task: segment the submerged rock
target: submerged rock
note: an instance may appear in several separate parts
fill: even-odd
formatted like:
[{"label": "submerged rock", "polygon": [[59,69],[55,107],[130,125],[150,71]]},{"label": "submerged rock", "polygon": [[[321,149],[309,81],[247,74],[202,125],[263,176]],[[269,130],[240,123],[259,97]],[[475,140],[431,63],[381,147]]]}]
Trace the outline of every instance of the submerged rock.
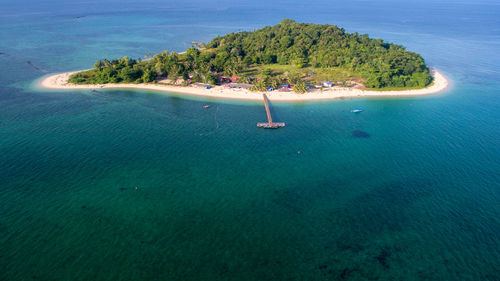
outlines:
[{"label": "submerged rock", "polygon": [[354,130],[353,132],[352,130],[352,137],[359,138],[369,138],[370,136],[370,134],[366,132],[358,130]]}]

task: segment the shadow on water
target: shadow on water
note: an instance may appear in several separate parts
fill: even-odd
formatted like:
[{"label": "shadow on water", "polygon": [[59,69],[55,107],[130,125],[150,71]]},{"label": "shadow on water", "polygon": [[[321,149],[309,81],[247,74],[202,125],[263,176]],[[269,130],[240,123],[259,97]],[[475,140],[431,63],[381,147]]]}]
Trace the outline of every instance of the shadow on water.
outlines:
[{"label": "shadow on water", "polygon": [[[274,123],[275,122],[284,122],[284,120],[281,120],[275,109],[275,107],[271,101],[269,101],[268,103],[269,105],[269,109]],[[265,114],[266,114],[264,103],[262,103],[262,109],[263,109]],[[264,115],[265,119],[266,122],[267,120],[267,116],[268,115]]]}]

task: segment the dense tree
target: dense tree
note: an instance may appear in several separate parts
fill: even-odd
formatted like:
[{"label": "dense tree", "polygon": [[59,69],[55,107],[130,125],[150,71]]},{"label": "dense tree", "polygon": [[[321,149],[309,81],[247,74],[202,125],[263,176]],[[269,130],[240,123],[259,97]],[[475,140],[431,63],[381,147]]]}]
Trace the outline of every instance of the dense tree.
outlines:
[{"label": "dense tree", "polygon": [[[285,19],[275,26],[268,26],[256,31],[232,33],[217,37],[205,45],[206,49],[202,50],[192,47],[182,54],[163,52],[147,60],[136,60],[126,57],[110,61],[106,59],[95,63],[93,70],[75,74],[70,78],[70,82],[92,84],[126,82],[152,82],[159,76],[167,77],[175,81],[179,77],[186,79],[191,76],[196,80],[216,83],[218,75],[232,76],[243,72],[250,67],[262,64],[270,65],[275,64],[287,66],[285,77],[288,83],[297,84],[303,80],[292,70],[306,67],[325,68],[336,68],[362,77],[366,86],[372,88],[397,87],[425,87],[432,82],[429,70],[421,56],[415,53],[407,51],[404,47],[356,33],[349,33],[335,25],[326,25],[299,23],[289,19]],[[279,81],[271,74],[265,74],[257,83],[259,89],[274,85]]]}]

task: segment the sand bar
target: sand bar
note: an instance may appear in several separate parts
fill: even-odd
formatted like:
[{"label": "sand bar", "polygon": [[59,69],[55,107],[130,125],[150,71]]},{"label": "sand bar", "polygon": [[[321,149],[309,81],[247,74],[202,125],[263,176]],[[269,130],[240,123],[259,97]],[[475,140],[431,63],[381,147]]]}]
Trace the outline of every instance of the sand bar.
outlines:
[{"label": "sand bar", "polygon": [[[49,75],[40,82],[40,86],[47,89],[59,89],[63,90],[80,89],[94,90],[103,89],[141,89],[158,91],[179,94],[192,95],[213,98],[262,101],[262,92],[253,92],[245,89],[225,88],[222,86],[217,86],[207,89],[201,87],[189,86],[178,86],[159,84],[119,84],[77,85],[68,83],[68,78],[73,74],[79,71]],[[322,91],[317,89],[303,94],[298,94],[291,91],[287,92],[272,91],[267,93],[269,100],[274,101],[303,101],[328,100],[341,98],[364,97],[383,97],[414,96],[435,94],[443,91],[449,86],[449,82],[444,75],[435,70],[430,71],[435,80],[430,86],[422,89],[412,90],[388,91],[378,91],[366,90],[338,87],[326,88]]]}]

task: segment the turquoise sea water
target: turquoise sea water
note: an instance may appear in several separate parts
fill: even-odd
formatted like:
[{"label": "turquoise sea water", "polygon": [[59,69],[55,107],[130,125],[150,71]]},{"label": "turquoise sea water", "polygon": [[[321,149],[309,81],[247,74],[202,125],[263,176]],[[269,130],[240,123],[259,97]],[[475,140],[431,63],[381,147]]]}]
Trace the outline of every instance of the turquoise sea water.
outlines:
[{"label": "turquoise sea water", "polygon": [[[3,1],[0,15],[0,280],[500,280],[500,51],[500,4],[496,1],[338,1],[227,1],[182,3],[159,1]],[[305,22],[338,24],[351,32],[365,33],[401,44],[423,55],[429,65],[442,71],[453,81],[451,89],[440,95],[408,98],[344,99],[338,101],[272,105],[274,119],[288,123],[286,128],[274,131],[258,130],[254,125],[266,118],[260,103],[177,98],[178,96],[133,90],[85,91],[40,91],[33,85],[43,75],[91,67],[96,59],[125,56],[138,57],[168,49],[182,52],[193,41],[207,41],[214,36],[278,23],[283,17]],[[349,113],[356,106],[366,110],[360,114]]]}]

